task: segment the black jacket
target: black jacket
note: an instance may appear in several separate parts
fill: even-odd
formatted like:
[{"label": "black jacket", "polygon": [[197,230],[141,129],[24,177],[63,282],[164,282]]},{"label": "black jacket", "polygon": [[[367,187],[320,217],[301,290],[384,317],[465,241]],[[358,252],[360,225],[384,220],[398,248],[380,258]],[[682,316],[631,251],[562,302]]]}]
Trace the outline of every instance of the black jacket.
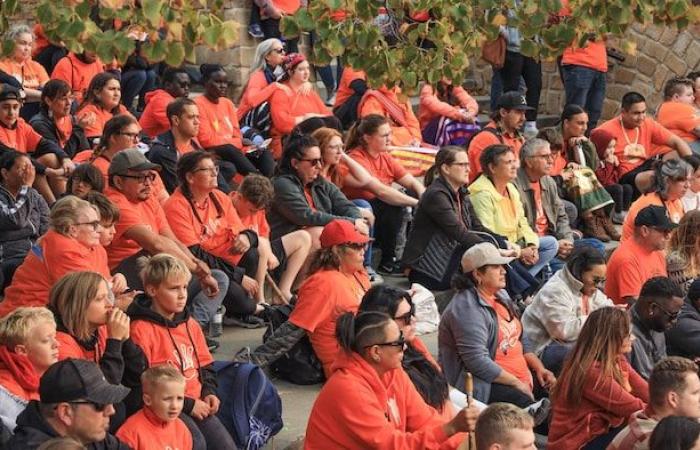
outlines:
[{"label": "black jacket", "polygon": [[335,219],[341,219],[353,221],[361,217],[360,210],[332,183],[320,176],[310,184],[311,195],[315,209],[311,208],[306,198],[301,181],[295,174],[283,174],[273,178],[274,196],[271,209],[267,215],[271,230],[271,238],[275,239],[304,227],[311,226],[324,226]]},{"label": "black jacket", "polygon": [[[44,138],[50,140],[58,145],[60,141],[58,134],[59,133],[54,121],[42,111],[32,117],[29,122],[33,129]],[[73,118],[73,126],[72,133],[63,148],[63,150],[68,156],[72,157],[83,150],[90,149],[90,145],[83,130]]]},{"label": "black jacket", "polygon": [[[168,320],[151,309],[152,300],[144,294],[139,294],[127,309],[127,313],[133,322],[140,320],[151,322],[168,329],[175,328],[188,321],[190,316],[186,309],[182,312],[176,315],[172,321]],[[216,395],[217,389],[216,373],[212,364],[200,367],[199,372],[199,376],[202,387],[201,397],[204,397],[210,394]],[[194,405],[195,399],[185,396],[183,412],[190,414]],[[191,341],[193,347],[196,345]]]},{"label": "black jacket", "polygon": [[688,298],[686,298],[680,312],[676,325],[666,332],[667,353],[670,355],[686,357],[694,360],[700,356],[700,312],[693,306]]},{"label": "black jacket", "polygon": [[[40,413],[38,407],[39,401],[31,401],[23,412],[17,417],[17,426],[14,431],[14,435],[7,444],[5,448],[16,450],[34,450],[46,441],[60,436],[56,432]],[[130,450],[130,447],[120,441],[113,435],[107,434],[104,440],[87,445],[88,450]]]}]

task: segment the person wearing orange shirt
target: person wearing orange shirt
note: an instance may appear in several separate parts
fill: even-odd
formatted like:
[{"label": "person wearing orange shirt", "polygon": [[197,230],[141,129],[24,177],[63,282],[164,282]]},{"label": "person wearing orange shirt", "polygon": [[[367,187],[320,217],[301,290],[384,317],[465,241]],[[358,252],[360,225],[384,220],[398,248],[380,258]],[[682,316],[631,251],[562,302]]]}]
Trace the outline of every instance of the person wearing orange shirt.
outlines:
[{"label": "person wearing orange shirt", "polygon": [[[254,0],[255,5],[260,9],[260,25],[263,36],[266,39],[274,38],[281,39],[283,38],[280,28],[280,23],[283,16],[292,15],[296,13],[302,5],[301,0]],[[284,38],[288,52],[298,52],[298,38]]]},{"label": "person wearing orange shirt", "polygon": [[176,368],[185,378],[185,395],[183,407],[183,419],[194,423],[206,442],[206,449],[236,450],[236,446],[231,436],[217,416],[221,401],[216,395],[217,387],[216,373],[213,366],[214,360],[207,346],[204,333],[198,324],[186,308],[187,300],[187,287],[190,282],[190,270],[182,260],[166,254],[160,254],[150,258],[142,271],[142,281],[145,292],[137,296],[127,311],[131,320],[130,337],[145,355],[147,368],[166,365]]},{"label": "person wearing orange shirt", "polygon": [[143,408],[135,414],[127,419],[117,432],[116,437],[128,445],[133,450],[152,450],[170,449],[185,450],[194,448],[192,434],[179,416],[183,410],[186,381],[183,375],[172,365],[164,364],[148,368],[141,376],[141,383],[143,391]]},{"label": "person wearing orange shirt", "polygon": [[167,68],[163,74],[161,80],[163,88],[148,92],[145,96],[145,105],[139,121],[144,133],[150,137],[155,138],[168,131],[170,127],[169,118],[166,113],[167,106],[173,101],[178,98],[188,98],[191,84],[190,78],[187,72],[181,68]]},{"label": "person wearing orange shirt", "polygon": [[372,114],[384,116],[388,119],[392,130],[391,144],[395,146],[420,146],[422,139],[421,129],[420,124],[414,113],[409,99],[402,101],[398,97],[401,93],[400,87],[395,87],[390,89],[383,85],[380,89],[369,89],[364,95],[358,106],[358,114],[361,119]]},{"label": "person wearing orange shirt", "polygon": [[0,70],[16,78],[20,83],[26,95],[25,102],[20,113],[23,119],[28,120],[38,112],[41,94],[41,90],[50,78],[42,65],[32,59],[32,48],[34,41],[34,36],[30,27],[25,24],[18,24],[13,26],[5,36],[5,40],[14,42],[14,54],[0,60]]},{"label": "person wearing orange shirt", "polygon": [[34,48],[32,50],[32,58],[43,66],[47,73],[51,74],[55,66],[61,58],[67,55],[68,51],[65,47],[64,43],[60,41],[56,42],[52,41],[47,37],[41,24],[36,22],[33,28],[33,31],[35,38]]},{"label": "person wearing orange shirt", "polygon": [[95,76],[105,71],[105,66],[99,59],[94,52],[86,51],[76,54],[72,52],[60,59],[56,64],[51,74],[51,79],[59,79],[68,83],[71,87],[75,100],[78,105],[82,103],[88,92],[89,85]]},{"label": "person wearing orange shirt", "polygon": [[[200,123],[198,141],[206,150],[214,153],[224,161],[234,166],[236,172],[246,175],[250,173],[259,172],[267,176],[271,176],[274,170],[274,160],[271,153],[265,148],[258,148],[253,151],[244,147],[237,111],[235,106],[231,100],[227,98],[227,92],[229,85],[227,75],[222,66],[211,64],[203,64],[200,69],[205,90],[205,94],[196,98],[196,102],[199,109]],[[235,173],[230,170],[225,176],[229,182]]]},{"label": "person wearing orange shirt", "polygon": [[479,161],[481,154],[486,147],[497,144],[504,144],[511,147],[517,158],[524,142],[524,138],[519,131],[525,122],[525,112],[530,109],[524,96],[519,92],[513,91],[505,93],[499,97],[496,108],[491,115],[491,121],[478,133],[471,139],[468,149],[470,168],[470,184],[483,172]]},{"label": "person wearing orange shirt", "polygon": [[339,344],[333,374],[318,395],[311,412],[306,430],[305,450],[319,450],[329,448],[380,448],[413,450],[442,447],[449,438],[456,433],[473,431],[478,413],[475,406],[461,410],[451,420],[446,421],[425,403],[401,366],[406,340],[392,318],[381,312],[363,312],[354,317],[351,312],[340,315],[337,330]]},{"label": "person wearing orange shirt", "polygon": [[[686,142],[646,115],[647,108],[645,97],[636,92],[628,92],[622,97],[620,115],[609,120],[598,127],[612,134],[616,141],[616,145],[614,153],[618,160],[621,174],[619,183],[633,186],[637,193],[646,191],[652,182],[654,158],[661,152],[668,151],[669,147],[681,156],[687,156],[693,153]],[[668,153],[664,158],[673,157],[674,153]]]},{"label": "person wearing orange shirt", "polygon": [[270,99],[271,127],[270,136],[273,140],[271,146],[275,158],[280,159],[282,152],[282,137],[291,133],[295,126],[310,118],[333,116],[315,90],[309,87],[310,66],[304,55],[297,53],[286,54],[284,65],[285,74],[281,80],[286,89],[275,90]]},{"label": "person wearing orange shirt", "polygon": [[126,279],[118,273],[112,278],[107,263],[107,255],[99,240],[100,218],[98,212],[89,203],[74,196],[66,196],[55,203],[50,214],[50,229],[32,248],[22,264],[15,273],[11,284],[5,291],[5,298],[0,304],[0,318],[20,306],[43,306],[47,304],[51,287],[65,274],[73,271],[88,270],[96,271],[112,283],[112,290],[116,296],[127,289]]},{"label": "person wearing orange shirt", "polygon": [[331,375],[333,364],[340,350],[335,334],[337,318],[344,312],[356,313],[362,297],[371,286],[363,265],[365,247],[369,240],[368,236],[357,231],[351,223],[345,220],[333,220],[323,228],[320,238],[321,249],[314,254],[309,270],[310,275],[299,288],[297,301],[288,321],[277,328],[267,341],[250,355],[251,362],[263,367],[272,363],[294,346],[304,335],[308,335],[313,349],[323,366],[324,373],[327,379]]},{"label": "person wearing orange shirt", "polygon": [[694,104],[695,99],[693,82],[687,78],[680,78],[676,77],[667,81],[664,88],[664,101],[659,107],[657,111],[657,119],[659,123],[673,133],[686,141],[696,155],[700,153],[700,114]]},{"label": "person wearing orange shirt", "polygon": [[649,205],[656,205],[665,208],[670,219],[674,223],[678,224],[685,214],[682,199],[689,188],[693,171],[692,166],[682,159],[671,159],[657,164],[654,171],[654,182],[649,192],[640,197],[631,205],[622,227],[622,241],[630,239],[634,232],[636,215],[644,208]]},{"label": "person wearing orange shirt", "polygon": [[7,430],[14,430],[17,417],[31,400],[39,400],[39,379],[48,368],[58,360],[58,342],[56,338],[56,325],[52,311],[42,307],[21,307],[0,321],[0,425],[4,425]]},{"label": "person wearing orange shirt", "polygon": [[424,142],[439,146],[446,145],[464,145],[474,133],[478,132],[479,128],[476,123],[479,107],[475,99],[469,95],[462,86],[454,86],[450,80],[440,80],[435,87],[426,82],[420,92],[419,113],[418,117]]},{"label": "person wearing orange shirt", "polygon": [[127,115],[131,115],[128,111],[125,106],[120,103],[121,95],[121,86],[118,77],[108,71],[97,75],[93,78],[88,87],[85,97],[77,110],[76,115],[77,119],[86,123],[84,130],[87,139],[94,145],[97,140],[102,134],[106,122],[114,116],[120,114]]},{"label": "person wearing orange shirt", "polygon": [[630,239],[624,240],[613,252],[608,262],[607,275],[607,280],[605,284],[605,294],[617,304],[633,304],[637,299],[644,283],[650,278],[667,275],[665,252],[671,233],[678,225],[670,220],[666,207],[655,205],[649,205],[640,210],[634,221],[634,232]]},{"label": "person wearing orange shirt", "polygon": [[257,234],[245,228],[228,196],[216,188],[218,169],[211,154],[197,150],[182,156],[178,163],[178,177],[180,184],[163,208],[171,228],[177,239],[195,255],[207,263],[210,267],[223,271],[229,278],[228,290],[223,303],[226,308],[227,316],[251,328],[263,325],[263,321],[254,316],[264,309],[256,300],[260,286],[255,279],[258,269],[259,259]]},{"label": "person wearing orange shirt", "polygon": [[358,106],[362,98],[368,89],[365,72],[360,70],[356,70],[346,65],[343,69],[342,74],[339,80],[333,110],[334,115],[338,117],[344,129],[348,129],[358,120]]}]

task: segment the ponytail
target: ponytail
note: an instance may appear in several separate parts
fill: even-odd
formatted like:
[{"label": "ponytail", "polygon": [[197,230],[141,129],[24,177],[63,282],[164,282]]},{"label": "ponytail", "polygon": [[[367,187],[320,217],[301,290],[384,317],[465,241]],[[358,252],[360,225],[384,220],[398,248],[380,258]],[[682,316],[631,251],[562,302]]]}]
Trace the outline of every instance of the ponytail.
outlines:
[{"label": "ponytail", "polygon": [[366,144],[362,136],[375,134],[381,125],[388,124],[388,120],[386,117],[376,114],[370,114],[360,119],[349,129],[347,138],[346,149],[352,149],[358,147],[364,147]]}]

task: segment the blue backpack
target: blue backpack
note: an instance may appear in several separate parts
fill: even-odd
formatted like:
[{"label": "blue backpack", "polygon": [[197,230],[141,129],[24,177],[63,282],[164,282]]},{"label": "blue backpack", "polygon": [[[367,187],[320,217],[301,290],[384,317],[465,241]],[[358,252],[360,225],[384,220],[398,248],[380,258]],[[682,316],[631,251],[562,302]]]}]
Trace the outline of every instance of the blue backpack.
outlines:
[{"label": "blue backpack", "polygon": [[221,402],[218,417],[226,428],[231,434],[239,449],[252,450],[259,450],[275,435],[283,428],[281,400],[276,389],[259,367],[253,364],[223,361],[216,361],[213,366],[217,373],[218,388],[217,394]]}]

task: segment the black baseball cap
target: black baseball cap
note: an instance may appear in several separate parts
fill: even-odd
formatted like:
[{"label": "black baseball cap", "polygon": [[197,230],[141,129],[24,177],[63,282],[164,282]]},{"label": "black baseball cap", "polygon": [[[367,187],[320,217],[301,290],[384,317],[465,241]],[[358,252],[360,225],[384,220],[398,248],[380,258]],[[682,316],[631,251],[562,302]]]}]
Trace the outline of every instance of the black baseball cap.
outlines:
[{"label": "black baseball cap", "polygon": [[70,358],[55,363],[41,376],[39,389],[40,401],[48,404],[83,400],[100,404],[113,404],[121,402],[129,393],[130,389],[121,385],[115,385],[107,382],[99,366],[92,361]]},{"label": "black baseball cap", "polygon": [[0,84],[0,102],[8,100],[13,100],[22,101],[24,98],[24,92],[23,90],[9,84]]},{"label": "black baseball cap", "polygon": [[497,102],[497,107],[500,108],[520,110],[526,111],[535,109],[529,106],[528,106],[524,95],[517,91],[510,91],[505,93],[500,96]]},{"label": "black baseball cap", "polygon": [[634,227],[643,226],[647,226],[663,230],[671,230],[677,228],[679,225],[671,221],[668,215],[667,209],[665,207],[656,205],[649,205],[640,210],[635,218],[634,223]]}]

